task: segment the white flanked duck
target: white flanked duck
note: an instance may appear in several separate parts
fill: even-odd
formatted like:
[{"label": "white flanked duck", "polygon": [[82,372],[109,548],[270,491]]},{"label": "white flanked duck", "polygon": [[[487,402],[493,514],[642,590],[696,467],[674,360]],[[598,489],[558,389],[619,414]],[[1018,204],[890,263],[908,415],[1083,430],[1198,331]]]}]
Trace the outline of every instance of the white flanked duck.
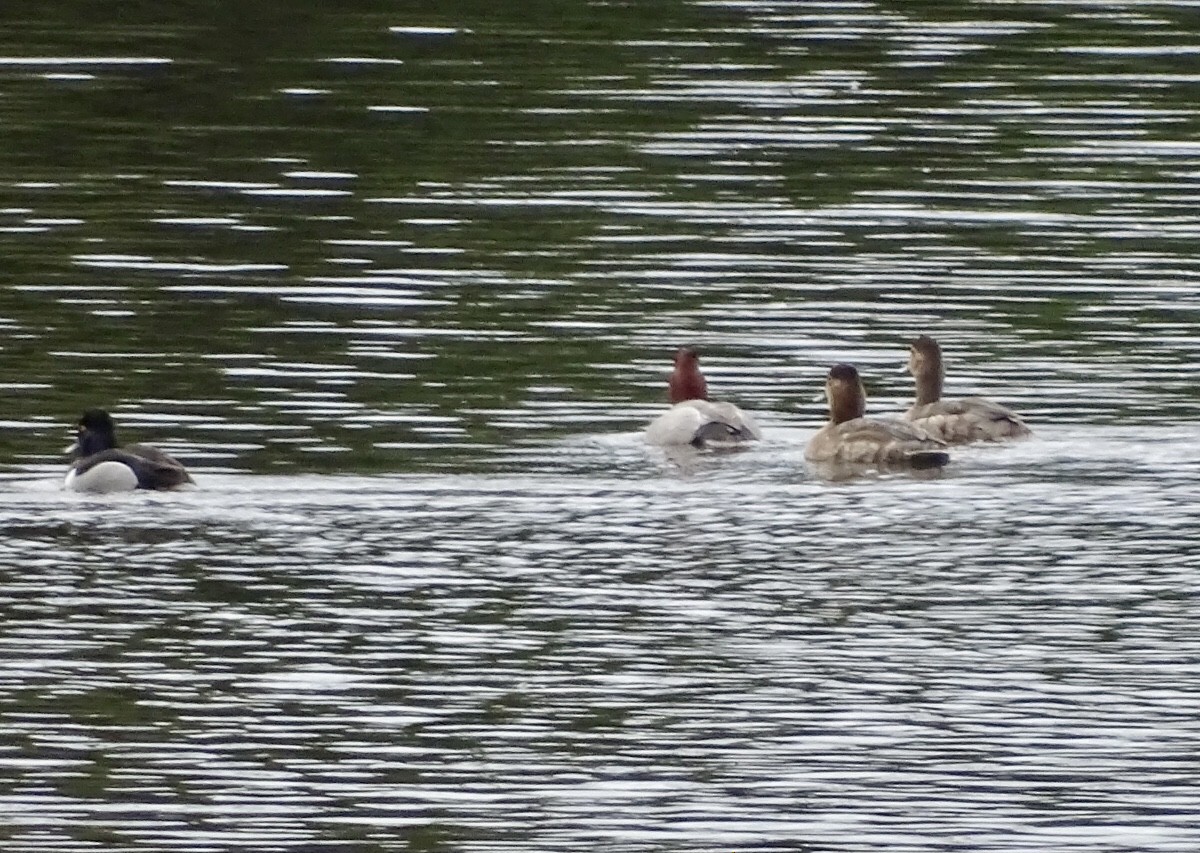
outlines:
[{"label": "white flanked duck", "polygon": [[929,336],[921,335],[911,343],[908,369],[917,383],[915,404],[903,414],[906,420],[918,425],[934,436],[952,444],[960,444],[981,441],[999,441],[1029,437],[1033,433],[1021,417],[1002,405],[982,397],[975,396],[949,400],[941,399],[945,375],[942,353],[939,344]]},{"label": "white flanked duck", "polygon": [[848,364],[837,364],[830,369],[825,386],[831,420],[811,438],[805,449],[805,457],[809,462],[864,466],[927,468],[939,467],[950,461],[944,443],[915,425],[902,420],[887,418],[869,418],[865,416],[866,397],[864,388],[856,368]]},{"label": "white flanked duck", "polygon": [[672,407],[649,424],[645,432],[645,438],[649,443],[659,445],[691,445],[697,448],[734,445],[761,438],[761,433],[751,417],[731,403],[709,401],[706,381],[699,367],[699,356],[694,349],[685,347],[678,350],[674,358],[674,369],[668,381],[668,398]]},{"label": "white flanked duck", "polygon": [[73,461],[65,479],[64,488],[71,491],[107,493],[140,489],[167,490],[193,484],[193,480],[181,463],[166,453],[150,446],[139,444],[120,446],[117,442],[113,420],[107,412],[97,409],[84,411],[77,424],[77,441],[69,451]]}]

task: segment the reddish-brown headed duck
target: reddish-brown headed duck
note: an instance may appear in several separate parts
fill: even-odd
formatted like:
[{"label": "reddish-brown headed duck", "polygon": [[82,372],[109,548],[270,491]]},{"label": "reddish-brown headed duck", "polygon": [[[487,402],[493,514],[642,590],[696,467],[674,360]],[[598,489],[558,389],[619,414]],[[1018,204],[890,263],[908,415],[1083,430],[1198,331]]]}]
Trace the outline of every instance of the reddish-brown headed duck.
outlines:
[{"label": "reddish-brown headed duck", "polygon": [[811,438],[805,449],[805,458],[811,462],[885,466],[892,465],[931,468],[943,465],[949,460],[944,443],[912,424],[898,419],[865,417],[866,394],[856,368],[848,364],[837,364],[830,369],[825,387],[830,413],[830,421]]},{"label": "reddish-brown headed duck", "polygon": [[674,359],[674,369],[668,380],[668,398],[673,407],[653,421],[646,429],[645,435],[647,442],[658,445],[681,445],[688,444],[698,447],[736,444],[760,438],[761,434],[752,418],[731,403],[709,401],[706,381],[699,367],[699,356],[693,348],[685,347],[678,350]]},{"label": "reddish-brown headed duck", "polygon": [[1032,433],[1021,417],[1005,407],[985,398],[975,396],[949,400],[941,399],[945,374],[941,349],[937,342],[929,336],[921,335],[911,343],[908,367],[916,382],[916,399],[914,404],[904,415],[905,419],[921,427],[934,436],[952,444],[960,444],[978,441],[999,441],[1029,437]]}]

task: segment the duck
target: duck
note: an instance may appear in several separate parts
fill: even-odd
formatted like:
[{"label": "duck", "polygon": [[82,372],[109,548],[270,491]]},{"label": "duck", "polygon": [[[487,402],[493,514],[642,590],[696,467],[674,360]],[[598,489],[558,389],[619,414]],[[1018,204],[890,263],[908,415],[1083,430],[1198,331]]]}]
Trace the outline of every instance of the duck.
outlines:
[{"label": "duck", "polygon": [[752,417],[731,403],[709,401],[707,383],[700,369],[698,352],[693,347],[682,347],[675,353],[673,370],[668,380],[668,399],[672,407],[649,424],[645,431],[645,438],[649,443],[662,446],[679,445],[690,445],[699,449],[715,446],[733,446],[761,438],[761,433]]},{"label": "duck", "polygon": [[165,452],[143,444],[119,445],[116,438],[115,424],[108,412],[100,409],[89,409],[83,413],[77,423],[77,441],[68,451],[73,460],[65,478],[64,487],[67,491],[101,493],[131,491],[137,489],[168,490],[195,484],[183,465]]},{"label": "duck", "polygon": [[894,418],[869,418],[865,416],[866,394],[857,369],[852,364],[835,364],[830,370],[824,386],[831,419],[806,444],[804,456],[809,462],[869,466],[901,466],[915,468],[939,468],[949,461],[945,443],[913,423]]},{"label": "duck", "polygon": [[1033,433],[1021,417],[1009,409],[986,398],[975,396],[949,400],[941,399],[945,373],[941,349],[938,343],[927,335],[921,335],[911,342],[908,369],[916,383],[915,404],[904,413],[903,418],[918,425],[934,436],[952,444],[963,444],[982,441],[995,442],[1029,437]]}]

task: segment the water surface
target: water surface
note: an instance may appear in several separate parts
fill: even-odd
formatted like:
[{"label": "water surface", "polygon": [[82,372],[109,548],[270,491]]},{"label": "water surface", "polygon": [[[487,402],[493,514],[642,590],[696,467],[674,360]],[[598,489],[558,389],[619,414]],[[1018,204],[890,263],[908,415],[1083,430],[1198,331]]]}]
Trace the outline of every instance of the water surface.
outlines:
[{"label": "water surface", "polygon": [[[6,851],[431,850],[1193,851],[1199,843],[1195,785],[1197,460],[1195,199],[1200,168],[1193,68],[1200,32],[1191,4],[813,2],[444,3],[421,11],[364,1],[332,7],[264,2],[233,12],[128,4],[121,11],[3,10],[0,103],[9,144],[0,147],[0,384],[6,396],[0,478],[0,838]],[[814,397],[831,362],[853,361],[867,378],[872,412],[899,412],[911,395],[905,341],[924,332],[943,342],[952,394],[987,393],[1026,414],[1038,438],[1013,447],[961,450],[943,474],[826,481],[802,463],[802,446],[824,415]],[[58,490],[70,423],[92,405],[112,409],[127,437],[166,446],[194,469],[197,491],[91,498]],[[767,438],[738,454],[660,453],[637,432],[661,408],[672,350],[699,346],[712,392],[756,412]]]}]

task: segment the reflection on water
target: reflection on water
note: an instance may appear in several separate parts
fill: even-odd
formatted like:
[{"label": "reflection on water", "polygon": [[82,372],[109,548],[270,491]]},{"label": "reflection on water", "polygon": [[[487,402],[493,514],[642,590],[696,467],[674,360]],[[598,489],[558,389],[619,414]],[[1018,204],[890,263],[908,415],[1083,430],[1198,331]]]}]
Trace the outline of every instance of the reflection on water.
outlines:
[{"label": "reflection on water", "polygon": [[[4,850],[704,850],[1195,850],[1193,601],[1197,335],[1195,46],[1200,36],[1188,4],[965,3],[951,12],[928,3],[585,3],[551,11],[520,4],[261,3],[205,11],[130,4],[118,17],[52,5],[5,9],[0,84],[8,144],[0,148],[0,323],[4,393],[0,618],[0,840]],[[923,331],[945,347],[949,394],[984,393],[1028,416],[1038,438],[1013,447],[962,449],[935,479],[888,473],[831,482],[803,464],[802,445],[825,416],[815,397],[832,362],[855,362],[867,381],[871,413],[898,413],[912,397],[906,342]],[[68,424],[93,405],[113,410],[127,438],[159,443],[195,470],[199,492],[87,498],[58,491]],[[766,440],[741,454],[661,453],[636,434],[663,407],[670,354],[682,343],[701,347],[711,391],[756,413]]]},{"label": "reflection on water", "polygon": [[[754,410],[790,413],[833,361],[854,361],[870,375],[881,411],[900,404],[909,389],[890,372],[911,335],[930,331],[946,344],[962,389],[993,394],[1045,421],[1108,423],[1195,419],[1195,399],[1179,376],[1197,356],[1189,315],[1197,309],[1191,204],[1198,169],[1185,62],[1197,34],[1180,6],[1150,14],[1051,4],[976,5],[953,16],[878,6],[665,3],[649,21],[603,6],[530,24],[523,12],[452,8],[397,22],[395,10],[304,14],[285,42],[266,35],[295,11],[269,2],[225,40],[191,20],[135,40],[136,21],[70,38],[52,17],[19,20],[23,49],[6,59],[9,108],[27,141],[2,153],[12,179],[0,220],[8,260],[1,300],[11,384],[21,386],[9,457],[45,463],[52,430],[88,405],[105,404],[133,422],[166,414],[201,461],[229,458],[228,433],[247,433],[231,460],[243,471],[486,470],[494,450],[528,434],[567,436],[587,427],[635,428],[661,394],[661,362],[681,341],[701,345],[723,369],[727,392]],[[67,156],[53,142],[67,124],[90,142]],[[45,76],[82,73],[71,89]]]},{"label": "reflection on water", "polygon": [[88,838],[145,849],[167,842],[199,847],[428,844],[427,849],[764,849],[797,843],[851,849],[957,850],[965,833],[979,849],[1010,849],[1015,836],[1044,849],[1184,849],[1198,842],[1190,756],[1197,741],[1195,680],[1180,676],[1193,656],[1188,548],[1194,534],[1195,430],[1054,429],[1015,447],[965,449],[937,481],[889,475],[830,486],[804,470],[797,433],[746,452],[669,460],[631,435],[543,446],[542,471],[512,476],[284,477],[209,474],[201,491],[95,499],[59,492],[49,479],[13,481],[4,493],[3,583],[0,688],[10,746],[0,757],[8,783],[0,788],[9,850],[79,849]]}]

